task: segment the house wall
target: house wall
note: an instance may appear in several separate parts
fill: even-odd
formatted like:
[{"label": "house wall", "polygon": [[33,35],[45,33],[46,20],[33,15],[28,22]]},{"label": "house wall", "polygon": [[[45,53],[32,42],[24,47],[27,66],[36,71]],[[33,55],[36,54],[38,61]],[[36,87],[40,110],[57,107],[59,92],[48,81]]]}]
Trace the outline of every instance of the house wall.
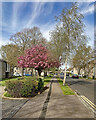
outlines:
[{"label": "house wall", "polygon": [[2,62],[0,60],[0,81],[2,78]]},{"label": "house wall", "polygon": [[2,78],[6,78],[6,62],[2,61]]},{"label": "house wall", "polygon": [[84,70],[82,69],[81,68],[80,73],[83,77],[84,73]]},{"label": "house wall", "polygon": [[7,77],[6,76],[6,62],[2,60],[0,60],[0,79]]},{"label": "house wall", "polygon": [[78,72],[76,68],[73,68],[73,74],[78,74]]},{"label": "house wall", "polygon": [[13,73],[14,71],[13,75],[16,76],[18,74],[22,75],[22,68],[14,67]]},{"label": "house wall", "polygon": [[5,61],[0,59],[0,79],[8,77],[12,77],[13,73],[9,64]]},{"label": "house wall", "polygon": [[96,63],[95,65],[96,61],[96,60],[92,60],[87,64],[86,69],[87,70],[85,70],[87,75],[89,76],[87,77],[93,78],[93,75],[96,79]]},{"label": "house wall", "polygon": [[[37,70],[33,69],[33,71],[29,68],[25,68],[24,73],[24,75],[33,75],[31,74],[35,75],[39,75],[38,74]],[[17,74],[18,74],[22,76],[22,68],[16,67],[14,67],[14,73],[13,73],[15,77]]]}]

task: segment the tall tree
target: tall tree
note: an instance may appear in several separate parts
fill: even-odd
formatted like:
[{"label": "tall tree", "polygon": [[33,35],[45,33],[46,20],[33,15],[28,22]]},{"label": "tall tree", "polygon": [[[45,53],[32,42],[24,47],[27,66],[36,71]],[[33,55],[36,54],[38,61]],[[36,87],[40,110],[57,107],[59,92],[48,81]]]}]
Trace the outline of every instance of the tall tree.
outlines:
[{"label": "tall tree", "polygon": [[40,44],[41,43],[45,45],[46,43],[46,39],[45,39],[40,31],[41,30],[37,27],[32,27],[34,28],[29,28],[31,29],[27,28],[24,29],[20,32],[15,33],[17,34],[12,35],[11,39],[10,37],[10,42],[11,40],[13,44],[14,42],[14,44],[19,46],[20,48],[20,52],[21,50],[23,54],[25,50],[31,47],[32,47],[32,45]]},{"label": "tall tree", "polygon": [[42,44],[46,45],[46,39],[45,39],[40,31],[41,30],[37,27],[32,27],[34,28],[28,29],[30,28],[24,29],[20,32],[15,33],[17,34],[12,35],[10,39],[11,43],[12,44],[4,45],[2,46],[0,50],[2,58],[7,61],[10,65],[15,66],[17,66],[17,57],[20,57],[18,56],[23,55],[25,50],[33,46],[34,45],[42,43]]},{"label": "tall tree", "polygon": [[0,52],[3,59],[8,62],[11,66],[17,66],[17,56],[18,58],[21,53],[18,46],[13,44],[7,44],[9,45],[4,45],[0,48]]},{"label": "tall tree", "polygon": [[[58,16],[56,18],[57,23],[56,27],[55,32],[51,33],[51,39],[52,37],[51,43],[57,43],[57,44],[53,46],[60,51],[62,52],[60,54],[64,57],[65,61],[64,59],[65,65],[65,71],[64,76],[63,85],[65,85],[66,75],[67,66],[68,62],[68,59],[73,52],[77,49],[79,45],[86,42],[87,37],[84,32],[84,25],[82,21],[83,17],[83,16],[79,11],[79,9],[77,3],[74,3],[70,9],[66,8],[62,10],[62,13]],[[54,39],[54,35],[55,37],[57,39]],[[57,45],[58,43],[58,47]]]},{"label": "tall tree", "polygon": [[80,45],[76,51],[76,53],[73,58],[72,62],[74,67],[76,67],[78,70],[79,75],[80,74],[80,70],[83,69],[85,73],[85,69],[87,65],[89,59],[92,58],[93,54],[92,56],[92,48],[90,46],[86,46],[85,44],[82,45]]}]

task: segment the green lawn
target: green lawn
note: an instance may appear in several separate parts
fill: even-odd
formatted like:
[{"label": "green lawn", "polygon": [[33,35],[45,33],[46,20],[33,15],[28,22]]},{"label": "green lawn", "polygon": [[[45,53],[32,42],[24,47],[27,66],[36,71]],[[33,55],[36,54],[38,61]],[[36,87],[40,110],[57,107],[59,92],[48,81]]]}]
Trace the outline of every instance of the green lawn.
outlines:
[{"label": "green lawn", "polygon": [[[21,78],[22,77],[16,77],[12,78],[6,78],[1,80],[3,81],[0,81],[0,86],[5,86],[5,81],[10,80],[17,80]],[[44,86],[46,86],[50,81],[52,77],[48,77],[44,78]],[[24,76],[24,78],[30,78],[32,76]]]},{"label": "green lawn", "polygon": [[44,80],[44,86],[45,86],[49,83],[52,78],[53,77],[45,77]]},{"label": "green lawn", "polygon": [[12,78],[6,78],[1,80],[3,81],[0,81],[0,86],[5,86],[5,81],[10,80],[17,80],[18,78],[22,78],[20,77],[14,77]]},{"label": "green lawn", "polygon": [[60,87],[62,90],[64,95],[75,95],[75,94],[68,85],[63,86],[63,81],[59,79],[58,78],[59,85],[60,83]]}]

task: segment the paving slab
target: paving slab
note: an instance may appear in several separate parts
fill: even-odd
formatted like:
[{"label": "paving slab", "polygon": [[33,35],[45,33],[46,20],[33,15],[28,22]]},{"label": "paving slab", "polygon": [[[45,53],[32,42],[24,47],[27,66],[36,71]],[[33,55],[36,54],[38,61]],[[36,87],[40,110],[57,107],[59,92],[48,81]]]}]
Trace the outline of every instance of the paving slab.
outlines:
[{"label": "paving slab", "polygon": [[39,118],[40,115],[43,107],[44,102],[46,99],[48,91],[48,88],[47,90],[43,92],[43,93],[36,96],[32,98],[25,104],[24,105],[13,117],[14,118]]},{"label": "paving slab", "polygon": [[76,95],[64,95],[61,89],[57,80],[55,79],[53,79],[52,85],[52,89],[49,103],[47,109],[46,118],[94,118],[94,113],[84,105]]},{"label": "paving slab", "polygon": [[29,100],[27,99],[8,99],[2,98],[2,118],[12,118],[12,117],[24,104]]},{"label": "paving slab", "polygon": [[50,87],[45,91],[42,94],[38,95],[31,99],[23,105],[21,109],[19,109],[19,111],[12,117],[15,118],[94,118],[94,113],[84,105],[80,99],[75,95],[64,95],[59,85],[58,81],[54,78],[50,83]]}]

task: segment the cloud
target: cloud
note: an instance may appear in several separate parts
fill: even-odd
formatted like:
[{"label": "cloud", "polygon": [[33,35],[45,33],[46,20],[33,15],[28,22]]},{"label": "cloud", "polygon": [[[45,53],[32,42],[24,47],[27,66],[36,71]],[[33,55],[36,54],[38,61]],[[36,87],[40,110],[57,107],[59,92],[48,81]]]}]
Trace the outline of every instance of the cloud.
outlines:
[{"label": "cloud", "polygon": [[[7,2],[77,2],[77,0],[2,0],[0,1]],[[78,0],[78,2],[94,2],[96,0]]]},{"label": "cloud", "polygon": [[[40,29],[43,34],[43,35],[49,42],[50,38],[50,34],[49,34],[54,28],[56,24],[56,22],[53,23],[49,22],[47,24],[43,25]],[[47,29],[46,30],[46,28],[47,28]]]},{"label": "cloud", "polygon": [[12,21],[12,28],[15,29],[17,25],[18,21],[18,15],[20,12],[20,8],[22,8],[22,4],[20,2],[19,4],[16,2],[13,3],[13,8]]},{"label": "cloud", "polygon": [[89,37],[88,45],[92,45],[90,46],[94,47],[94,24],[89,24],[86,20],[85,25],[86,25],[85,30],[86,35]]},{"label": "cloud", "polygon": [[[1,23],[0,27],[0,31],[3,31],[4,33],[2,37],[0,37],[4,40],[0,40],[0,46],[3,45],[5,45],[6,41],[5,43],[6,40],[8,42],[9,39],[12,34],[16,34],[15,33],[20,31],[24,28],[28,27],[32,27],[36,25],[35,21],[40,15],[45,13],[46,11],[46,16],[51,13],[53,9],[53,5],[54,5],[53,3],[49,3],[46,10],[45,5],[47,3],[43,2],[39,2],[41,0],[38,0],[38,2],[31,3],[29,4],[33,4],[29,6],[31,6],[31,7],[27,9],[31,9],[28,12],[28,14],[25,14],[22,21],[21,22],[21,18],[20,18],[23,12],[24,15],[24,11],[26,7],[29,3],[26,2],[27,3],[23,2],[17,3],[18,2],[13,2],[12,7],[12,13],[10,17],[10,19],[7,23],[6,19],[2,21],[0,21]],[[52,27],[50,28],[50,24],[52,26],[51,23],[44,23],[46,24],[41,26],[40,24],[39,26],[42,32],[43,31],[44,33],[44,37],[47,37],[49,41],[49,31]],[[8,7],[7,3],[5,4],[4,2],[4,6],[3,9],[8,9],[9,5]],[[3,13],[3,17],[5,18],[6,14],[7,13]],[[2,28],[4,29],[1,29]],[[49,29],[46,29],[47,28]]]},{"label": "cloud", "polygon": [[[82,14],[85,15],[92,14],[94,11],[94,4],[90,5],[90,1],[89,3],[86,3],[86,4],[82,10],[81,11]],[[78,5],[81,6],[85,3],[81,3],[81,4]]]},{"label": "cloud", "polygon": [[5,45],[9,43],[9,42],[8,38],[0,36],[0,47],[3,45]]},{"label": "cloud", "polygon": [[37,18],[40,19],[38,17],[43,14],[46,15],[50,14],[52,12],[54,4],[53,3],[49,3],[47,7],[48,8],[45,8],[46,1],[46,0],[45,1],[45,2],[41,2],[39,1],[41,0],[37,0],[40,2],[38,2],[33,3],[33,4],[31,8],[31,12],[32,10],[31,15],[31,16],[28,22],[24,27],[28,27],[32,26],[35,22],[35,21]]},{"label": "cloud", "polygon": [[[48,3],[48,5],[46,9],[45,7],[46,1],[47,1],[49,0],[44,0],[44,2],[42,1],[43,2],[39,2],[42,0],[38,0],[35,2],[29,4],[32,4],[34,5],[31,5],[30,12],[29,11],[26,17],[26,13],[22,22],[21,22],[19,18],[22,13],[24,8],[25,8],[28,3],[25,3],[26,0],[23,0],[23,3],[21,0],[20,3],[18,3],[14,2],[13,5],[13,10],[11,18],[12,18],[10,22],[12,24],[8,25],[10,24],[6,24],[6,20],[5,22],[3,21],[2,25],[3,31],[7,32],[10,35],[15,34],[15,33],[20,31],[22,29],[27,27],[31,27],[36,26],[36,22],[35,24],[36,19],[39,19],[39,16],[42,14],[46,15],[46,16],[52,12],[54,5],[53,3]],[[39,26],[41,31],[42,32],[44,37],[48,39],[46,40],[50,40],[49,30],[50,31],[52,31],[53,27],[54,29],[55,23],[53,23],[50,21],[51,22],[47,22],[43,25],[40,25],[40,23],[38,27],[38,24],[37,25],[38,28]],[[85,7],[83,8],[81,12],[86,15],[86,14],[90,14],[94,11],[93,9],[93,5],[91,5],[89,6],[90,3],[86,3]],[[3,44],[5,44],[5,40],[8,41],[8,38],[5,38],[3,35],[3,39],[4,40],[0,41],[1,42],[0,45]],[[87,31],[91,29],[90,27],[88,28],[86,28],[87,33],[92,37],[91,33],[88,33],[91,31]],[[83,3],[78,3],[82,6]],[[52,0],[49,2],[55,1],[57,0]]]},{"label": "cloud", "polygon": [[32,24],[38,16],[42,13],[43,9],[43,7],[45,3],[41,2],[43,3],[38,3],[40,2],[36,3],[33,3],[32,7],[32,11],[33,10],[31,14],[31,18],[30,19],[25,27],[30,27],[31,24],[32,26]]}]

